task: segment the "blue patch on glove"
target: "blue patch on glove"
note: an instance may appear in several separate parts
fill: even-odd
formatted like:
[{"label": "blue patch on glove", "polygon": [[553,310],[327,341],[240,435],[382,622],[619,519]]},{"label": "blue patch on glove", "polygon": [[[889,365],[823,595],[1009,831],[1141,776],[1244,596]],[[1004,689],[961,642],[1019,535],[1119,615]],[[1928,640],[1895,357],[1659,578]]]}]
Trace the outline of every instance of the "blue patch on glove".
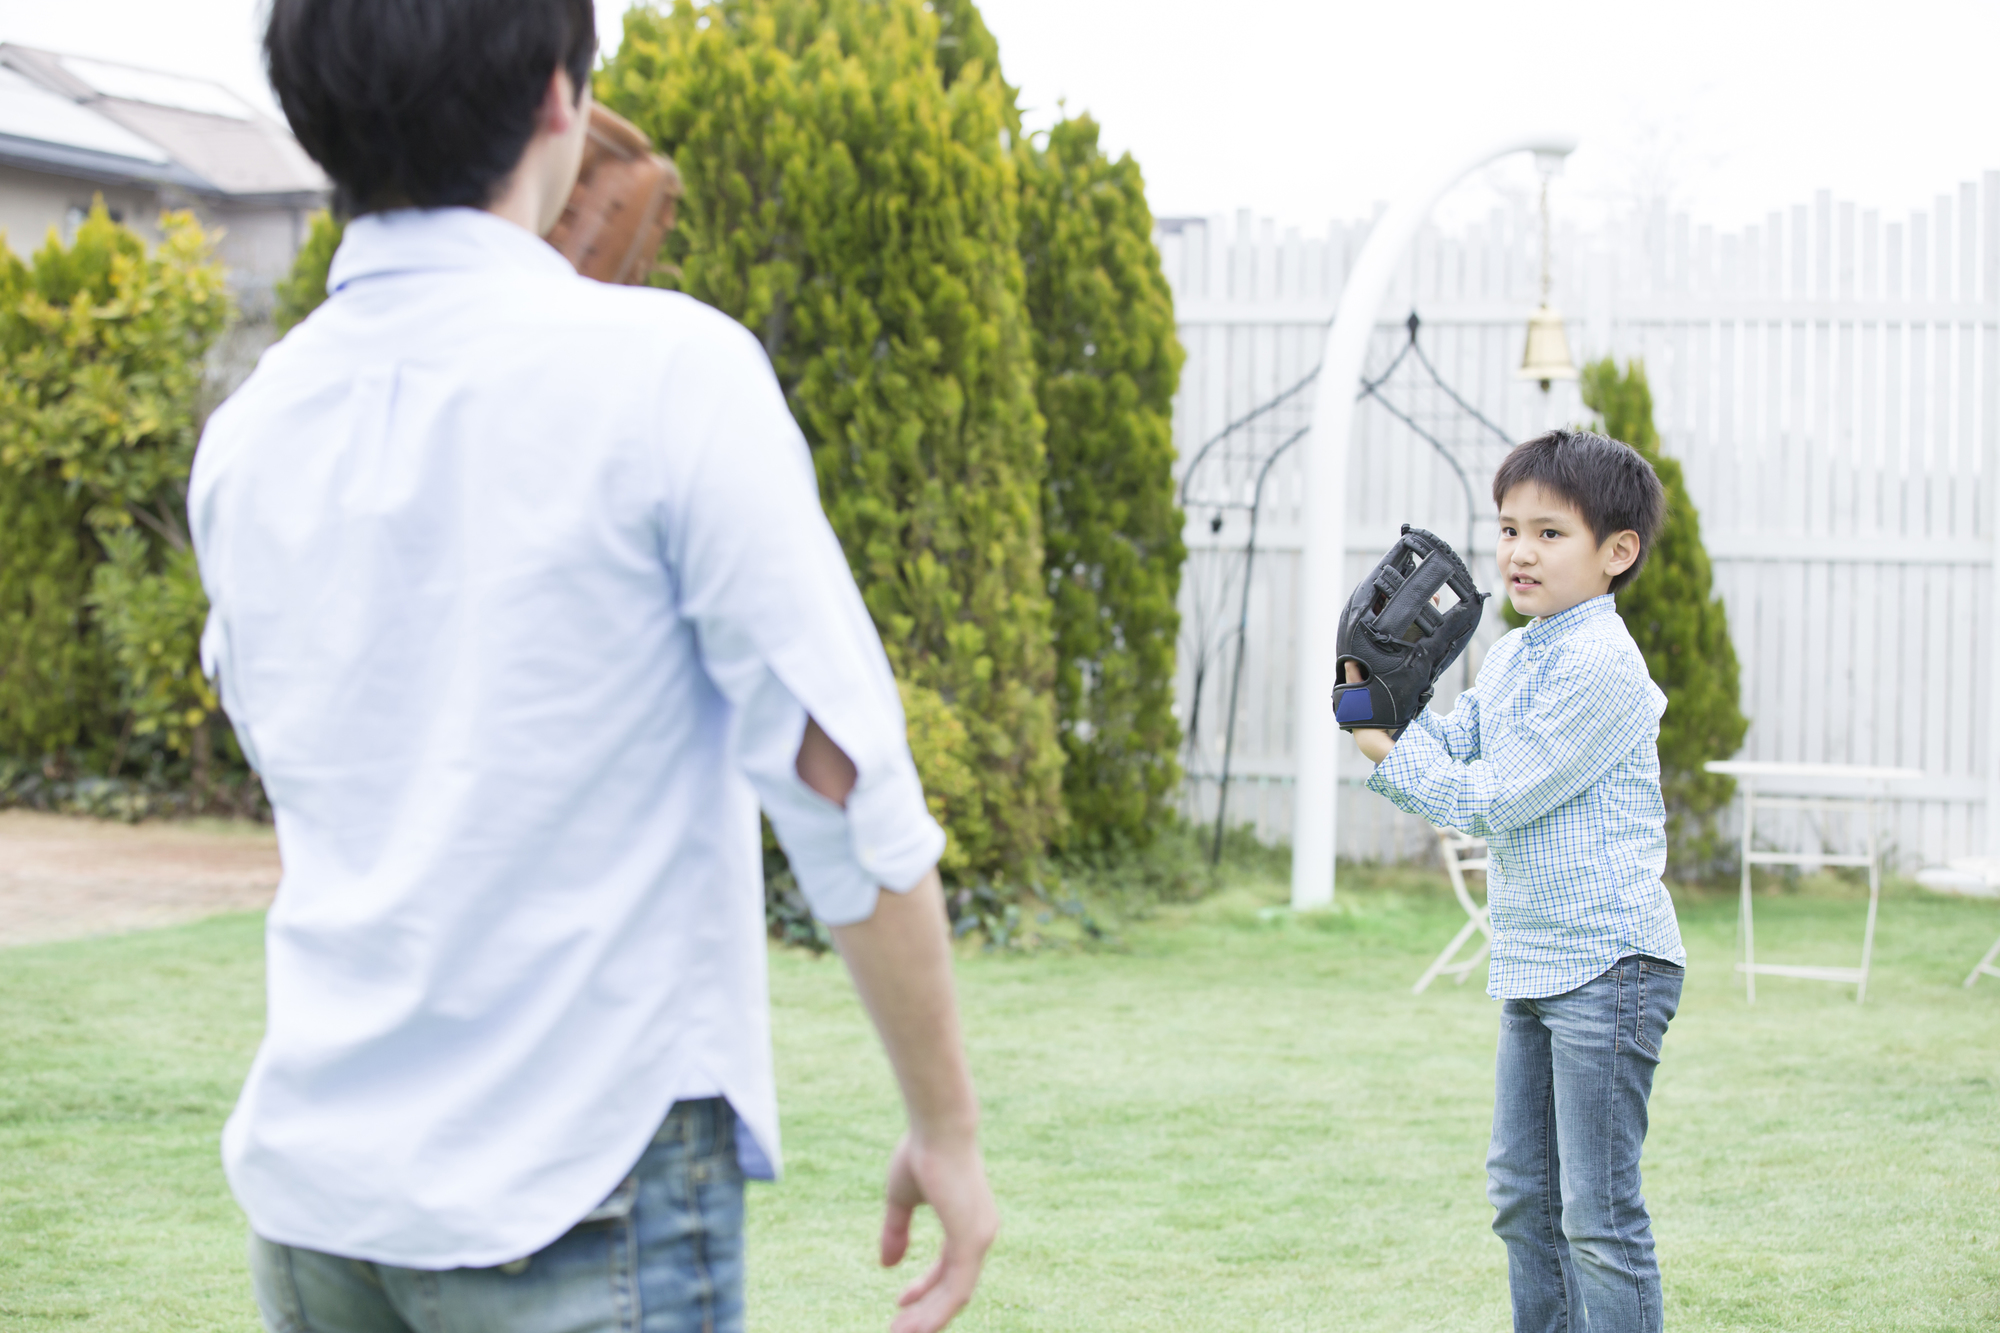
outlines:
[{"label": "blue patch on glove", "polygon": [[1343,690],[1335,706],[1335,715],[1338,723],[1345,726],[1372,721],[1374,714],[1371,693],[1364,685]]}]

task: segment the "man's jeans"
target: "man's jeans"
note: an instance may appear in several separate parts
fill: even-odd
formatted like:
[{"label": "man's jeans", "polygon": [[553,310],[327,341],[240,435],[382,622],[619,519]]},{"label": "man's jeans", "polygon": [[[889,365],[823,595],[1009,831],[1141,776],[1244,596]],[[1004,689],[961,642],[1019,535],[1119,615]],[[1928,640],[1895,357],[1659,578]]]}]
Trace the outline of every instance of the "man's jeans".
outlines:
[{"label": "man's jeans", "polygon": [[1649,1218],[1641,1192],[1639,1161],[1648,1125],[1647,1102],[1665,1031],[1677,1009],[1684,969],[1649,957],[1632,955],[1576,990],[1551,998],[1505,1001],[1498,1048],[1494,1126],[1488,1161],[1488,1197],[1497,1210],[1493,1228],[1507,1244],[1515,1333],[1653,1333],[1662,1329],[1661,1288]]},{"label": "man's jeans", "polygon": [[720,1098],[676,1104],[632,1173],[600,1207],[543,1251],[498,1268],[425,1271],[347,1259],[250,1238],[254,1290],[266,1325],[274,1333],[675,1333],[740,1333],[743,1323],[743,1178],[736,1158],[736,1115]]}]

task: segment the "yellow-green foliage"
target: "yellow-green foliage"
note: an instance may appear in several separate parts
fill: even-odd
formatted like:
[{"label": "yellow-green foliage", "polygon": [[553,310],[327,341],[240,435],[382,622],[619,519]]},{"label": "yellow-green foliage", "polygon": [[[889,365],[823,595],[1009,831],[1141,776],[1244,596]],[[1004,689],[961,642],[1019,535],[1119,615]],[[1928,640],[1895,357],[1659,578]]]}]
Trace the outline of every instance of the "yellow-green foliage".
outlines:
[{"label": "yellow-green foliage", "polygon": [[1174,501],[1172,403],[1182,359],[1171,297],[1152,238],[1152,219],[1138,165],[1127,155],[1114,162],[1099,148],[1097,123],[1081,116],[1055,125],[1043,147],[1023,142],[1017,155],[1021,184],[1021,244],[1038,369],[1037,396],[1047,427],[1047,470],[1042,499],[1048,586],[1054,609],[1059,724],[1067,758],[1063,782],[1075,846],[1105,847],[1150,841],[1179,778],[1173,697],[1178,585],[1183,562],[1182,513]]},{"label": "yellow-green foliage", "polygon": [[136,528],[127,526],[102,535],[107,558],[95,571],[90,603],[114,659],[120,686],[120,703],[130,713],[135,736],[157,736],[175,753],[188,754],[201,727],[220,706],[199,665],[199,642],[208,607],[192,548],[186,545],[157,546]]},{"label": "yellow-green foliage", "polygon": [[[206,609],[193,569],[185,523],[185,487],[196,441],[206,353],[233,313],[222,269],[210,256],[210,240],[189,214],[164,216],[162,241],[151,253],[133,232],[111,221],[99,204],[66,247],[53,234],[28,267],[10,259],[0,266],[0,341],[9,369],[0,386],[0,489],[11,493],[0,506],[33,507],[49,537],[52,562],[66,572],[51,585],[66,602],[57,608],[32,591],[23,598],[15,570],[0,567],[0,616],[29,605],[44,631],[59,622],[76,644],[98,634],[133,735],[156,735],[175,751],[188,754],[217,704],[194,663],[194,645]],[[74,646],[43,664],[42,701],[22,715],[46,718],[69,709],[68,722],[14,725],[10,685],[0,745],[28,749],[79,744],[102,715],[93,704],[91,650]],[[89,567],[89,595],[81,598],[80,564]]]},{"label": "yellow-green foliage", "polygon": [[276,332],[282,337],[325,301],[330,265],[344,235],[344,224],[326,210],[313,214],[307,237],[297,254],[287,276],[276,284],[274,318]]},{"label": "yellow-green foliage", "polygon": [[970,868],[967,847],[990,843],[990,831],[980,826],[984,809],[977,775],[967,762],[968,734],[962,721],[937,691],[905,681],[898,682],[908,725],[908,739],[921,776],[930,813],[942,825],[958,832],[948,843],[939,863],[940,874],[956,879]]},{"label": "yellow-green foliage", "polygon": [[963,770],[973,781],[946,797],[947,819],[965,874],[1003,874],[1040,855],[1060,829],[1062,751],[1056,737],[1050,607],[1042,568],[1041,487],[1044,465],[1018,239],[1012,96],[993,66],[991,42],[968,5],[927,6],[919,0],[682,0],[669,10],[639,6],[626,14],[623,46],[598,77],[598,97],[642,127],[678,163],[688,194],[665,252],[680,274],[661,278],[736,317],[761,337],[814,454],[823,500],[901,681],[937,696],[965,739],[937,718],[920,746],[927,784]]}]

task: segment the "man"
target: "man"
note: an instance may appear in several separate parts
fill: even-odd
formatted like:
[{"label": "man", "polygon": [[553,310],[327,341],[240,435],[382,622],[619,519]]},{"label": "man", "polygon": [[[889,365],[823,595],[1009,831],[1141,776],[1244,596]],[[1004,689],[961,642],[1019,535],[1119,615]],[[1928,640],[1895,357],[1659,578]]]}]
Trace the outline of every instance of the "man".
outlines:
[{"label": "man", "polygon": [[888,663],[817,500],[810,458],[760,348],[746,330],[689,298],[583,280],[545,243],[579,170],[595,39],[590,0],[274,0],[265,44],[271,79],[299,140],[330,174],[350,223],[322,307],[271,352],[207,427],[194,468],[189,507],[212,610],[203,656],[275,810],[286,873],[268,922],[268,1031],[223,1137],[225,1168],[251,1223],[253,1281],[267,1325],[278,1330],[734,1330],[742,1325],[742,1179],[775,1174],[779,1154],[765,992],[758,817],[760,799],[875,1021],[902,1089],[910,1124],[890,1163],[881,1260],[902,1259],[914,1206],[934,1206],[946,1234],[939,1260],[904,1294],[897,1333],[941,1329],[969,1298],[997,1223],[976,1140],[977,1107],[960,1045],[936,859],[944,837],[926,812]]}]

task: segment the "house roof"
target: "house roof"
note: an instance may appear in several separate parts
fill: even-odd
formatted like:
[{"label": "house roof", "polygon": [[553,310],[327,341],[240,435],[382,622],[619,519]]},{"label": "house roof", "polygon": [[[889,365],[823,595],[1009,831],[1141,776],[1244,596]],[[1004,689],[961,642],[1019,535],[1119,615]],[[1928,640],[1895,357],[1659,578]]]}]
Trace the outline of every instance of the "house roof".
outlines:
[{"label": "house roof", "polygon": [[173,185],[213,197],[296,202],[318,201],[329,189],[328,181],[285,128],[218,83],[0,42],[0,161],[107,183],[131,181]]}]

